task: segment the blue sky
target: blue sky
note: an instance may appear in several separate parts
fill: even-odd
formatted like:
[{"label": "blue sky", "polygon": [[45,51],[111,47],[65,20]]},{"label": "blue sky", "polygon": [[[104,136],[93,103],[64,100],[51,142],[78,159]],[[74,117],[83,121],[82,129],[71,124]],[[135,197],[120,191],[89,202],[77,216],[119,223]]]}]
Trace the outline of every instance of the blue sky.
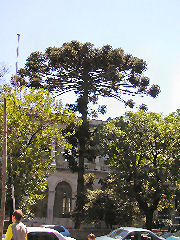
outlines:
[{"label": "blue sky", "polygon": [[[106,44],[108,44],[115,48],[121,47],[125,52],[137,57],[141,58],[147,62],[148,68],[145,75],[151,78],[151,82],[160,85],[161,89],[161,93],[157,99],[145,98],[137,98],[137,103],[145,102],[148,106],[150,111],[167,114],[172,112],[180,107],[180,13],[180,0],[75,0],[0,0],[0,6],[1,12],[0,17],[1,31],[0,62],[6,64],[10,70],[10,75],[15,72],[16,53],[17,41],[17,33],[20,33],[20,44],[19,67],[23,67],[26,59],[32,51],[43,51],[50,46],[60,46],[65,42],[73,40],[77,40],[81,42],[91,42],[97,47],[101,47]],[[104,119],[110,116],[115,117],[123,114],[126,110],[122,104],[112,99],[100,99],[100,104],[108,104],[108,111]],[[74,99],[73,95],[68,95],[63,97],[63,102],[70,102]]]}]

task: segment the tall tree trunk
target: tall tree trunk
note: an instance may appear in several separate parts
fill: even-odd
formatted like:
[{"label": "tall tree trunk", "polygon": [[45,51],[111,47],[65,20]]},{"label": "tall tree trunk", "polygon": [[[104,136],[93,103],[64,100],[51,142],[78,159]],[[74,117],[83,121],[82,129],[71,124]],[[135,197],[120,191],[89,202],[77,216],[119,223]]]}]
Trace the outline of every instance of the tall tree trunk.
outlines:
[{"label": "tall tree trunk", "polygon": [[75,228],[78,229],[80,228],[81,222],[83,217],[84,197],[84,161],[86,149],[86,144],[88,135],[89,127],[87,119],[88,99],[88,94],[85,90],[83,95],[79,100],[79,111],[82,115],[82,125],[80,126],[79,139],[79,164],[78,171],[77,190],[76,208],[75,221]]},{"label": "tall tree trunk", "polygon": [[145,224],[146,228],[151,230],[153,226],[153,216],[154,212],[157,208],[158,204],[160,200],[160,195],[161,193],[158,187],[157,188],[155,192],[154,192],[152,196],[153,202],[149,208],[148,203],[148,199],[142,197],[140,193],[142,192],[142,186],[136,183],[138,182],[135,179],[134,184],[134,192],[135,198],[138,203],[139,207],[140,210],[143,211],[146,217],[146,222]]},{"label": "tall tree trunk", "polygon": [[147,229],[151,230],[153,227],[153,214],[154,212],[150,209],[145,212],[146,217],[146,221],[145,225]]},{"label": "tall tree trunk", "polygon": [[82,216],[83,216],[84,196],[84,157],[85,145],[85,141],[83,144],[83,141],[80,145],[79,163],[78,174],[77,187],[77,191],[76,208],[75,224],[75,228],[78,229],[80,228]]}]

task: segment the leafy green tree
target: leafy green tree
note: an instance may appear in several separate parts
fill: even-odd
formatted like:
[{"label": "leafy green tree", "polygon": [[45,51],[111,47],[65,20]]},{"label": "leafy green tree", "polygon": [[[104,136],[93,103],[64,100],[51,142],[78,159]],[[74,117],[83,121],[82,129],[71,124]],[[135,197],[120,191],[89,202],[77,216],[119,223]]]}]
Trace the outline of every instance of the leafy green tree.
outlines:
[{"label": "leafy green tree", "polygon": [[[88,116],[91,115],[91,111],[89,107],[89,103],[96,104],[99,96],[108,97],[113,97],[131,107],[135,106],[133,100],[124,101],[124,93],[133,96],[138,95],[148,95],[154,97],[156,97],[160,91],[159,86],[155,85],[149,86],[150,79],[144,76],[144,72],[147,67],[146,63],[141,59],[134,57],[129,54],[125,54],[121,48],[115,49],[108,45],[104,46],[101,48],[96,48],[90,43],[81,43],[77,41],[72,41],[63,44],[61,48],[49,47],[44,53],[36,52],[32,53],[27,60],[24,68],[19,70],[19,77],[16,78],[19,83],[28,87],[45,88],[58,95],[72,91],[77,95],[77,101],[74,106],[74,110],[78,111],[82,119],[82,124],[79,129],[79,136],[78,141],[79,151],[78,158],[79,160],[77,165],[78,169],[78,177],[76,211],[78,212],[75,224],[76,229],[80,227],[81,219],[83,215],[84,197],[84,182],[83,178],[84,170],[84,163],[89,135],[89,131]],[[98,109],[102,112],[104,112],[106,107],[100,106]]]},{"label": "leafy green tree", "polygon": [[[68,124],[72,121],[75,121],[75,114],[66,109],[63,109],[61,103],[56,102],[50,95],[47,90],[33,90],[28,91],[21,89],[17,92],[6,86],[2,87],[0,90],[1,95],[0,98],[0,133],[2,137],[3,125],[3,106],[2,101],[5,96],[7,100],[7,125],[8,133],[7,131],[8,140],[7,138],[8,146],[8,183],[7,200],[11,200],[11,184],[14,184],[15,191],[16,207],[23,207],[23,211],[29,214],[31,210],[31,206],[44,196],[45,191],[47,187],[47,177],[53,170],[51,163],[55,160],[51,155],[52,154],[54,141],[58,145],[65,145],[65,140],[64,142],[65,135],[63,135],[60,126]],[[0,145],[0,152],[2,152],[2,145]]]},{"label": "leafy green tree", "polygon": [[123,119],[123,117],[106,123],[99,136],[102,147],[105,151],[104,153],[107,159],[107,163],[112,166],[112,174],[110,180],[113,190],[118,193],[120,198],[125,194],[131,202],[137,203],[140,210],[146,217],[146,227],[151,229],[153,225],[153,215],[155,210],[160,210],[164,208],[172,208],[173,199],[176,192],[180,187],[179,176],[179,150],[180,128],[179,122],[180,118],[179,111],[166,117],[156,113],[141,111],[134,113],[129,111]]},{"label": "leafy green tree", "polygon": [[87,190],[87,199],[86,203],[84,207],[85,213],[85,220],[83,220],[87,223],[99,223],[102,221],[106,222],[105,223],[107,228],[111,228],[112,230],[113,225],[116,225],[121,224],[121,226],[131,225],[134,215],[134,210],[131,204],[127,200],[126,202],[124,197],[119,198],[119,195],[115,192],[113,188],[107,188],[105,189]]}]

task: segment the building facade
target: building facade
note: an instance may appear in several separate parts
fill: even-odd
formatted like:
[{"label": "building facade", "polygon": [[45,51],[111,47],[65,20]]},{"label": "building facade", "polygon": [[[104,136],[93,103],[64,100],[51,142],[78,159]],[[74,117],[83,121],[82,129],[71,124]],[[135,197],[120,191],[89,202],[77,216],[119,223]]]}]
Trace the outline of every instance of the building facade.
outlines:
[{"label": "building facade", "polygon": [[[48,189],[47,212],[47,220],[48,224],[63,224],[67,226],[72,227],[73,223],[70,218],[70,214],[75,207],[75,203],[77,186],[77,173],[72,173],[68,167],[68,162],[63,159],[63,157],[56,162],[56,170],[48,179]],[[95,188],[101,188],[100,182],[99,184],[100,180],[106,177],[110,169],[109,166],[105,165],[103,159],[98,156],[93,163],[85,162],[85,173],[94,173],[96,177],[96,181],[94,185]]]},{"label": "building facade", "polygon": [[[57,157],[53,156],[53,150],[52,152],[52,156],[55,160],[53,164],[57,170],[48,178],[48,189],[47,210],[46,223],[51,224],[61,224],[66,226],[73,227],[74,223],[70,217],[70,215],[73,210],[75,206],[77,186],[77,176],[78,178],[77,172],[72,172],[68,166],[68,162],[64,158],[62,154]],[[93,162],[88,162],[85,158],[85,173],[94,173],[96,177],[96,181],[93,187],[96,189],[101,187],[100,180],[106,177],[110,170],[110,167],[104,163],[104,159],[98,156]],[[96,126],[102,123],[102,121],[92,120],[91,123],[92,126]],[[62,153],[64,149],[57,149],[54,145],[54,149],[55,149]]]}]

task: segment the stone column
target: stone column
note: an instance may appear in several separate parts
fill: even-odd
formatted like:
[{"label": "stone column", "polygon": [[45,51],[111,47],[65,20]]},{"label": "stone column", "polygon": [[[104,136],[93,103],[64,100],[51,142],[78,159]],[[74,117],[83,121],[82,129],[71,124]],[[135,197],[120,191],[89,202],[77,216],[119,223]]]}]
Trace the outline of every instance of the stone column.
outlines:
[{"label": "stone column", "polygon": [[74,193],[72,193],[72,204],[71,209],[74,210],[76,201],[75,202],[76,196],[76,194]]},{"label": "stone column", "polygon": [[55,190],[49,189],[48,195],[48,199],[47,214],[47,218],[48,224],[53,224],[53,211],[55,196]]},{"label": "stone column", "polygon": [[95,159],[96,168],[97,170],[101,170],[101,166],[99,165],[101,165],[99,156],[98,155]]}]

